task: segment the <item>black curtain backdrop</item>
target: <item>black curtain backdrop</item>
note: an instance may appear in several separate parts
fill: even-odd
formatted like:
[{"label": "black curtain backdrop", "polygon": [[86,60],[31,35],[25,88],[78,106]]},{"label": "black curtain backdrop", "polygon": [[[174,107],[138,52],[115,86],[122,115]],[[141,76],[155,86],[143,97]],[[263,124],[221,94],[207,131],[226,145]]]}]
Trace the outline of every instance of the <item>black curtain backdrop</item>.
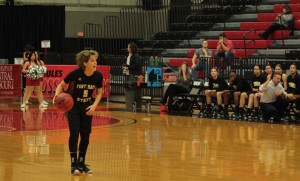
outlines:
[{"label": "black curtain backdrop", "polygon": [[36,50],[40,51],[44,51],[41,47],[41,40],[51,40],[51,47],[48,51],[61,53],[64,46],[65,30],[65,6],[0,6],[0,26],[1,24],[0,33],[0,58],[9,59],[9,63],[13,63],[13,59],[16,57],[22,57],[22,53],[24,48],[26,44],[30,44],[35,47]]}]

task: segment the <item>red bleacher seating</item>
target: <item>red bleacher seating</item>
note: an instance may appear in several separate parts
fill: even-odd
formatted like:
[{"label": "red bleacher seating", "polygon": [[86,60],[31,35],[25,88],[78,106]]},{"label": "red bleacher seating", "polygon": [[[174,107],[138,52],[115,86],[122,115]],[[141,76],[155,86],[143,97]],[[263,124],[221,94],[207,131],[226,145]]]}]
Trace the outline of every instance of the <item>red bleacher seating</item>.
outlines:
[{"label": "red bleacher seating", "polygon": [[[238,40],[243,39],[244,34],[248,32],[246,31],[224,31],[224,33],[226,33],[227,38],[233,40]],[[256,31],[256,34],[255,32],[251,32],[245,37],[248,39],[259,39],[261,38],[257,35],[260,33],[262,33],[265,31]],[[281,32],[280,30],[276,30],[270,37],[270,39],[282,39]],[[286,37],[290,35],[291,31],[289,30],[284,30],[283,33],[284,36],[282,37]]]},{"label": "red bleacher seating", "polygon": [[[271,24],[272,26],[272,22],[241,22],[240,25],[240,30],[247,31],[254,29],[257,30],[266,30]],[[296,21],[294,24],[294,25],[296,29],[300,29],[300,21]]]},{"label": "red bleacher seating", "polygon": [[[261,13],[257,14],[257,21],[262,22],[274,22],[276,18],[278,15],[278,13]],[[300,18],[300,12],[294,12],[293,15],[295,19],[295,20],[299,20]]]},{"label": "red bleacher seating", "polygon": [[241,22],[240,25],[240,30],[247,31],[254,29],[257,30],[265,30],[273,23],[271,22]]},{"label": "red bleacher seating", "polygon": [[180,65],[184,62],[188,62],[187,63],[190,67],[192,64],[192,59],[190,58],[171,58],[170,57],[169,62],[170,67],[177,67],[182,66]]},{"label": "red bleacher seating", "polygon": [[[239,40],[244,38],[245,33],[247,33],[247,31],[224,31],[224,32],[226,35],[228,39],[235,40]],[[245,37],[248,39],[260,39],[260,36],[259,38],[258,34],[264,32],[262,31],[258,31],[255,33],[256,32],[251,32]]]},{"label": "red bleacher seating", "polygon": [[[246,43],[250,41],[251,41],[250,43],[246,45],[246,48],[253,49],[262,48],[266,48],[270,45],[272,44],[272,40],[256,40],[255,42],[251,40],[246,40]],[[232,40],[234,47],[234,48],[238,49],[236,48],[244,48],[244,41],[242,40]],[[219,40],[208,40],[208,48],[212,49],[216,48]]]},{"label": "red bleacher seating", "polygon": [[[274,7],[274,12],[277,13],[282,13],[283,12],[283,8],[284,4],[275,4]],[[292,12],[300,12],[300,4],[289,4],[292,10]]]},{"label": "red bleacher seating", "polygon": [[[235,57],[240,58],[246,58],[245,50],[244,49],[237,49],[235,50],[236,52]],[[197,49],[190,49],[189,51],[188,49],[187,56],[187,57],[192,58],[196,50]],[[256,50],[248,49],[246,50],[247,52],[247,56],[248,56],[252,55],[255,51]],[[212,55],[213,57],[216,51],[214,48],[212,51]]]},{"label": "red bleacher seating", "polygon": [[300,4],[300,0],[290,0],[290,4]]}]

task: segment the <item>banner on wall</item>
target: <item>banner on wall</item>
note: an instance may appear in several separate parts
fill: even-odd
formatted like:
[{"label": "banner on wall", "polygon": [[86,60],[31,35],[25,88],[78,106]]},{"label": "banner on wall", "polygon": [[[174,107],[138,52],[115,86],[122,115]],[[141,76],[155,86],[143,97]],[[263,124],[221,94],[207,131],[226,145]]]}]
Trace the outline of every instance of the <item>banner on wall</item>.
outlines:
[{"label": "banner on wall", "polygon": [[[18,97],[22,96],[22,82],[21,73],[22,67],[19,65],[2,64],[4,65],[0,65],[0,97]],[[42,89],[44,97],[49,98],[54,97],[55,91],[58,85],[66,76],[70,72],[79,67],[76,65],[46,65],[47,69],[47,73],[45,75],[43,79],[43,84]],[[110,95],[110,66],[97,66],[97,70],[101,72],[103,76],[103,98],[108,98]]]},{"label": "banner on wall", "polygon": [[22,96],[22,88],[21,73],[22,67],[19,65],[6,64],[2,64],[1,66],[0,64],[0,97],[18,97]]},{"label": "banner on wall", "polygon": [[[76,65],[46,65],[47,69],[47,73],[45,75],[43,79],[43,85],[42,89],[44,97],[49,98],[53,97],[55,93],[55,91],[60,82],[65,78],[67,74],[73,70],[78,68],[78,66]],[[110,67],[108,66],[97,66],[97,70],[101,72],[103,76],[103,87],[102,85],[103,93],[102,98],[108,98],[110,95]]]}]

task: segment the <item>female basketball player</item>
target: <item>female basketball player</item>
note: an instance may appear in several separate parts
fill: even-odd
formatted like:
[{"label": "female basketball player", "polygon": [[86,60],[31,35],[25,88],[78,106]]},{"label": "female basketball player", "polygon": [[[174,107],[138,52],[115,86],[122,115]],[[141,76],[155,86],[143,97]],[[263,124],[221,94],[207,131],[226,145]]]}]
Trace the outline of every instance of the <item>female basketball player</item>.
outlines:
[{"label": "female basketball player", "polygon": [[[71,173],[76,176],[82,172],[91,174],[92,170],[85,165],[85,158],[89,142],[90,135],[91,131],[92,121],[92,115],[94,114],[95,110],[101,99],[102,93],[102,85],[103,77],[100,72],[96,71],[98,54],[96,51],[88,50],[84,50],[76,55],[76,61],[79,68],[69,73],[65,78],[58,86],[56,90],[55,95],[56,96],[61,93],[66,85],[69,84],[69,88],[68,89],[74,100],[74,105],[72,109],[67,113],[68,117],[70,134],[69,139],[69,148],[71,160]],[[92,94],[96,88],[96,96],[93,101]],[[80,134],[79,153],[77,148],[79,136]]]},{"label": "female basketball player", "polygon": [[[223,111],[224,115],[224,117],[225,119],[228,115],[227,109],[229,101],[230,96],[229,91],[226,90],[228,86],[224,78],[220,76],[219,77],[218,71],[216,67],[212,67],[214,68],[211,68],[211,76],[209,79],[209,86],[207,90],[205,90],[206,102],[207,105],[206,106],[205,112],[203,113],[203,117],[210,117],[208,116],[212,114],[212,107],[211,105],[212,101],[212,97],[215,98],[217,98],[217,114],[221,114]],[[222,103],[224,100],[224,108],[223,110]]]}]

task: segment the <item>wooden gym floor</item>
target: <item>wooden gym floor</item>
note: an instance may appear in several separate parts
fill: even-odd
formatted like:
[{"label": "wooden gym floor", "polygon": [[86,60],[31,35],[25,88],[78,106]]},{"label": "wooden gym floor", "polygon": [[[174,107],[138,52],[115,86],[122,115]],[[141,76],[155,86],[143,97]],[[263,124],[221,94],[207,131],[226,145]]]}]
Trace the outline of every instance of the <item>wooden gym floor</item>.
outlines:
[{"label": "wooden gym floor", "polygon": [[154,106],[152,114],[126,111],[124,104],[108,103],[101,103],[93,120],[93,130],[87,155],[87,162],[94,171],[94,175],[71,176],[70,171],[70,161],[68,147],[68,126],[64,114],[59,112],[50,105],[48,109],[42,110],[35,104],[29,106],[25,109],[20,110],[20,99],[0,98],[0,180],[7,181],[61,180],[88,181],[98,180],[109,181],[197,181],[201,180],[206,181],[214,180],[231,181],[300,181],[300,127],[296,125],[289,125],[245,122],[165,115],[158,112],[158,108]]}]

